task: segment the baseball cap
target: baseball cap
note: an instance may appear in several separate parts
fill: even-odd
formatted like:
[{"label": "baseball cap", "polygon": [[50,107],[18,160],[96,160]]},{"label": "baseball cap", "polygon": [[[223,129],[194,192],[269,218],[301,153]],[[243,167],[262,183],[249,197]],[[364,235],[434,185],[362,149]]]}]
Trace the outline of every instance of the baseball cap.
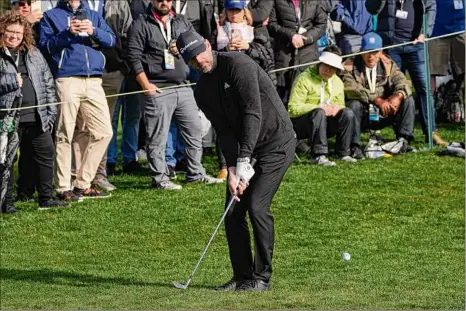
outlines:
[{"label": "baseball cap", "polygon": [[383,47],[383,43],[382,39],[378,34],[371,32],[372,33],[368,33],[362,37],[361,46],[361,50],[364,51],[379,49]]},{"label": "baseball cap", "polygon": [[344,70],[344,68],[342,64],[342,57],[336,54],[329,52],[324,52],[320,55],[319,60],[319,61],[337,69]]},{"label": "baseball cap", "polygon": [[181,34],[178,38],[176,44],[179,52],[182,56],[185,62],[187,63],[196,56],[206,50],[206,47],[204,43],[204,38],[195,31],[188,31]]},{"label": "baseball cap", "polygon": [[246,8],[247,4],[245,0],[225,0],[224,4],[224,8],[227,10],[234,9],[242,9]]}]

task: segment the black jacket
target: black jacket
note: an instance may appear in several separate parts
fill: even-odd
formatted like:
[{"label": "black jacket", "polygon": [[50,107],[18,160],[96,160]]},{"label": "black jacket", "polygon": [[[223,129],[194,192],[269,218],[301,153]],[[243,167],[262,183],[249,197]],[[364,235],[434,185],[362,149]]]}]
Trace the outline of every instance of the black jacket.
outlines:
[{"label": "black jacket", "polygon": [[225,156],[228,167],[235,166],[238,157],[257,157],[282,145],[294,137],[293,127],[286,110],[272,82],[265,72],[249,57],[242,53],[234,52],[218,53],[214,52],[214,68],[210,73],[202,74],[195,91],[195,97],[199,107],[210,121],[217,133],[220,146]]},{"label": "black jacket", "polygon": [[[270,35],[274,39],[275,61],[276,68],[283,68],[295,64],[300,64],[315,61],[318,57],[318,51],[317,42],[321,36],[325,34],[327,23],[327,16],[318,0],[300,0],[301,17],[300,24],[298,24],[292,0],[274,0],[274,7],[271,13],[268,27]],[[295,56],[295,50],[291,43],[293,35],[297,34],[300,27],[307,29],[307,32],[303,34],[308,39],[304,41],[304,46],[298,50]],[[285,86],[284,81],[281,81],[280,74],[278,84]]]},{"label": "black jacket", "polygon": [[[159,86],[166,86],[180,84],[186,81],[189,73],[189,68],[180,56],[175,58],[175,69],[167,71],[164,67],[164,50],[168,49],[168,45],[164,38],[162,31],[158,22],[152,14],[152,3],[147,8],[146,14],[140,15],[137,20],[132,23],[128,38],[128,57],[131,70],[134,75],[145,72],[149,80]],[[172,40],[176,40],[180,34],[193,29],[192,25],[181,14],[171,19]]]},{"label": "black jacket", "polygon": [[[366,0],[366,8],[369,13],[374,15],[378,15],[377,32],[382,38],[385,45],[389,45],[394,43],[393,39],[395,35],[396,12],[398,0]],[[436,0],[414,0],[414,9],[416,13],[415,20],[415,27],[412,36],[412,40],[416,39],[421,33],[424,33],[423,28],[423,14],[426,13],[427,17],[427,32],[426,37],[429,37],[432,33],[435,22],[436,14]]]}]

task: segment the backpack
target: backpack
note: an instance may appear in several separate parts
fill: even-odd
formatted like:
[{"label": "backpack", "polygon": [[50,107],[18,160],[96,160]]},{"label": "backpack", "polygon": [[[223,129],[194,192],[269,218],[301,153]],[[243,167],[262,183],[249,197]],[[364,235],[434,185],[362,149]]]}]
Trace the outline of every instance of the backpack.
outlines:
[{"label": "backpack", "polygon": [[454,80],[451,80],[446,83],[439,86],[435,93],[434,97],[435,101],[436,121],[439,123],[465,123],[465,110],[464,101],[462,101],[456,84]]}]

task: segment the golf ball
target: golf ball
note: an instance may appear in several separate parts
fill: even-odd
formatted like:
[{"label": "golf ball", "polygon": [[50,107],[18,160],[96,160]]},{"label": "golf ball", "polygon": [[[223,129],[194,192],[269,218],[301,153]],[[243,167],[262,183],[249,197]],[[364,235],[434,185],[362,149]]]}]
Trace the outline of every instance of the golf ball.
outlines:
[{"label": "golf ball", "polygon": [[342,255],[342,259],[345,261],[349,261],[351,259],[351,255],[348,253],[344,252]]}]

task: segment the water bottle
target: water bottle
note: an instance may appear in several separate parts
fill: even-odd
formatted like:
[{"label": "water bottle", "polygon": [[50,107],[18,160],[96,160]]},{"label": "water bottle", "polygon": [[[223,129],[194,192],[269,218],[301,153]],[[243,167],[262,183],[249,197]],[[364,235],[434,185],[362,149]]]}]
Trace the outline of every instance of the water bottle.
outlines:
[{"label": "water bottle", "polygon": [[379,120],[379,108],[373,104],[370,104],[369,107],[369,120],[373,122],[378,122]]}]

